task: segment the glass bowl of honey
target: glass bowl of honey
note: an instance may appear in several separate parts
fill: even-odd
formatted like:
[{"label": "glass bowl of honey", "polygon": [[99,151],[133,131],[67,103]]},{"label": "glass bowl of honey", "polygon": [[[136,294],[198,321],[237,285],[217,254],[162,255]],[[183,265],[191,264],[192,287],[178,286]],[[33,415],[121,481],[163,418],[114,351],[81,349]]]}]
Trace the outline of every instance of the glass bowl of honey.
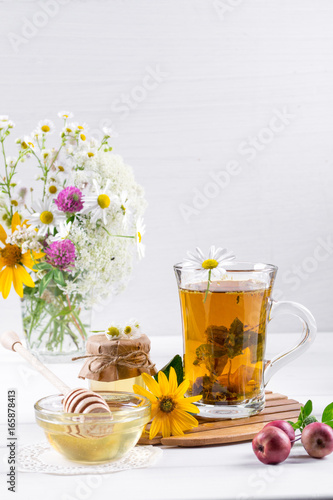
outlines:
[{"label": "glass bowl of honey", "polygon": [[35,403],[35,415],[37,424],[42,427],[48,440],[54,449],[61,454],[68,460],[83,464],[100,464],[119,460],[131,450],[137,443],[145,426],[150,419],[151,405],[148,399],[142,396],[125,392],[99,391],[111,409],[111,414],[99,413],[85,414],[73,413],[64,413],[62,404],[63,396],[59,395],[46,396]]}]

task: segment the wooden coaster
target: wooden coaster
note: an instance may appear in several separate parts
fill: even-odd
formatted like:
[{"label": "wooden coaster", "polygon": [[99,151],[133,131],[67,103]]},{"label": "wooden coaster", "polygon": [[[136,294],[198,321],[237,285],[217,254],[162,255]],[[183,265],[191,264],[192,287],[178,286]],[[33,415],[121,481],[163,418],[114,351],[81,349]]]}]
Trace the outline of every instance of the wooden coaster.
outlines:
[{"label": "wooden coaster", "polygon": [[218,420],[200,420],[199,426],[189,431],[183,436],[174,436],[167,438],[156,437],[152,440],[143,436],[140,440],[138,444],[160,444],[170,446],[186,447],[203,446],[221,444],[228,444],[252,440],[257,433],[263,428],[266,423],[276,420],[288,420],[296,422],[298,417],[301,405],[298,401],[288,398],[287,396],[276,393],[266,393],[266,401],[264,410],[260,413],[252,417],[240,419]]}]

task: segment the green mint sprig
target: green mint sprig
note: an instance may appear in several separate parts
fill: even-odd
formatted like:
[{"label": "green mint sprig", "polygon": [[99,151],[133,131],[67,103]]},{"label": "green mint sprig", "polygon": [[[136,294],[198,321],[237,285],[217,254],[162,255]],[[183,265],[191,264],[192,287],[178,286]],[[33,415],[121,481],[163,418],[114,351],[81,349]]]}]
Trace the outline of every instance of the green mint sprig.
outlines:
[{"label": "green mint sprig", "polygon": [[[295,431],[299,429],[302,431],[308,425],[314,422],[318,421],[314,415],[312,415],[313,407],[312,401],[308,400],[306,404],[300,408],[300,413],[298,419],[296,423],[289,421]],[[324,410],[322,416],[321,422],[326,424],[333,428],[333,401]]]}]

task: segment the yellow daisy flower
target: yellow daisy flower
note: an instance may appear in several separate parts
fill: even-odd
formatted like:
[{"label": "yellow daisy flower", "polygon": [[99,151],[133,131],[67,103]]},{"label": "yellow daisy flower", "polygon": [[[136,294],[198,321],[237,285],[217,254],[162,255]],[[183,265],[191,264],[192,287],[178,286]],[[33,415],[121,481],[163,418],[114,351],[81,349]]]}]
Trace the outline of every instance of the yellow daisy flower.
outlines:
[{"label": "yellow daisy flower", "polygon": [[143,379],[150,392],[142,387],[137,385],[133,385],[133,391],[148,398],[152,404],[151,415],[152,421],[148,438],[153,439],[159,432],[164,437],[170,437],[170,435],[183,435],[185,431],[198,426],[198,421],[189,413],[199,413],[199,409],[193,403],[200,400],[203,396],[183,397],[189,386],[189,381],[185,380],[178,387],[176,372],[172,366],[169,375],[169,380],[163,372],[158,372],[158,382],[151,376],[145,373],[142,374]]},{"label": "yellow daisy flower", "polygon": [[[22,253],[20,246],[10,244],[6,244],[7,235],[2,225],[0,225],[0,240],[5,247],[0,248],[0,290],[5,300],[8,296],[13,282],[15,290],[20,297],[23,297],[23,284],[29,287],[35,287],[35,284],[30,275],[25,268],[32,269],[35,263],[35,260],[41,258],[44,254],[41,252],[27,251],[29,252]],[[21,220],[19,215],[17,212],[13,215],[11,227],[12,233],[21,225]]]}]

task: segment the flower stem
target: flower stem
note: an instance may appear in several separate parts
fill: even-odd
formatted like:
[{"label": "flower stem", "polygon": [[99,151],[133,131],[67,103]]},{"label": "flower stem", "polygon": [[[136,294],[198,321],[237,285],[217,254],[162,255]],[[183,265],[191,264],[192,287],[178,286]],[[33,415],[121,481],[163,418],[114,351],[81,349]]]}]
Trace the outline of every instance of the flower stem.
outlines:
[{"label": "flower stem", "polygon": [[204,300],[203,302],[205,303],[209,292],[211,281],[211,268],[208,273],[208,280],[207,287],[205,295]]}]

